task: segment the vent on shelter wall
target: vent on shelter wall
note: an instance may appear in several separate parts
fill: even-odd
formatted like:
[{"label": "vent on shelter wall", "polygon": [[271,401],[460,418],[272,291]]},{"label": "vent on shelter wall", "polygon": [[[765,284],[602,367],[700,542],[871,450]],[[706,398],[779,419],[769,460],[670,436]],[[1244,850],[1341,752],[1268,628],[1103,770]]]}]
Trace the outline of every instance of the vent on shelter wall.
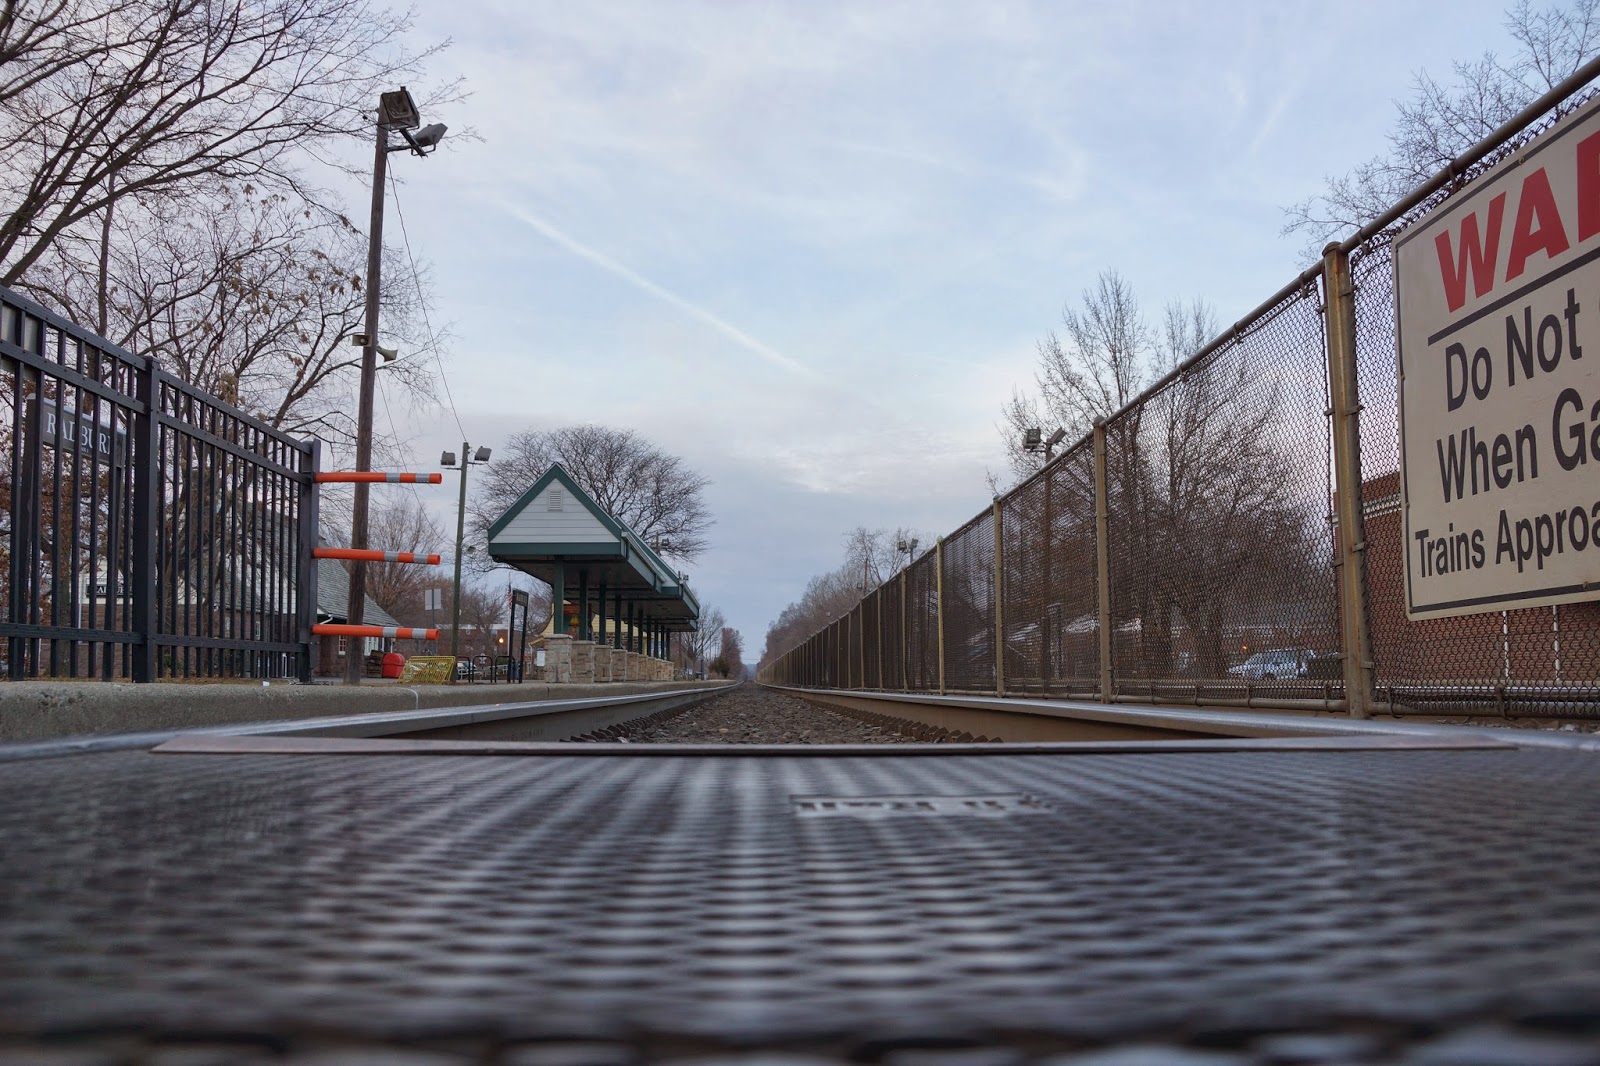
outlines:
[{"label": "vent on shelter wall", "polygon": [[563,511],[563,491],[559,488],[552,488],[549,493],[547,499],[547,510],[554,512]]},{"label": "vent on shelter wall", "polygon": [[791,796],[792,811],[798,817],[836,817],[877,818],[903,816],[963,816],[998,817],[1016,814],[1045,813],[1049,806],[1031,795],[1012,793],[1008,794],[943,795],[827,796]]}]

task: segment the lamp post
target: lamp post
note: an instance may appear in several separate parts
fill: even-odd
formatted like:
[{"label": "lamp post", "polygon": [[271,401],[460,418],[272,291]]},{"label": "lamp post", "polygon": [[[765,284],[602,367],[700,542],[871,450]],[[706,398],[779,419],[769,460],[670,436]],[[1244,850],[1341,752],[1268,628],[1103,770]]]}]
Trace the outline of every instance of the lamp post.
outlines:
[{"label": "lamp post", "polygon": [[1058,428],[1046,439],[1039,428],[1024,429],[1023,449],[1029,452],[1043,451],[1045,459],[1041,470],[1044,486],[1043,520],[1041,534],[1043,546],[1043,591],[1040,622],[1041,646],[1041,687],[1048,694],[1052,674],[1053,654],[1049,612],[1050,600],[1053,593],[1052,532],[1052,482],[1049,468],[1054,447],[1065,437],[1065,429]]},{"label": "lamp post", "polygon": [[[452,614],[451,655],[453,661],[459,657],[460,607],[461,578],[464,532],[464,514],[466,498],[468,465],[481,465],[489,462],[492,450],[487,447],[479,447],[475,454],[470,452],[468,443],[463,441],[459,465],[461,473],[454,569]],[[441,454],[441,465],[447,467],[457,466],[456,454],[446,451]]]},{"label": "lamp post", "polygon": [[[445,135],[446,127],[436,122],[411,134],[421,124],[416,105],[406,87],[380,94],[377,118],[365,300],[364,332],[354,339],[363,350],[358,407],[355,469],[363,472],[371,469],[372,428],[376,366],[379,336],[378,329],[383,212],[387,154],[392,151],[409,150],[422,157],[429,153]],[[363,624],[367,565],[358,559],[351,564],[346,620],[351,625]],[[356,483],[351,528],[351,548],[368,548],[368,484]],[[361,655],[349,654],[346,658],[345,683],[359,684],[362,677]],[[391,146],[390,131],[398,131],[404,143]]]}]

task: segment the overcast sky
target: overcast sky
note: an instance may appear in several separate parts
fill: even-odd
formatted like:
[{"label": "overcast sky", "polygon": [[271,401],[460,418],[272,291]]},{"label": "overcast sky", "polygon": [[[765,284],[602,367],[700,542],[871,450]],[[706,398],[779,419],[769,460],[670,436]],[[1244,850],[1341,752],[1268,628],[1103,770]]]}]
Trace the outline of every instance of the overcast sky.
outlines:
[{"label": "overcast sky", "polygon": [[[857,524],[947,533],[988,504],[985,470],[1004,468],[998,410],[1015,385],[1031,382],[1036,342],[1101,268],[1119,268],[1153,314],[1169,299],[1204,297],[1225,322],[1240,317],[1304,267],[1302,238],[1280,236],[1284,207],[1377,150],[1414,75],[1505,44],[1501,1],[1296,3],[1018,2],[848,2],[430,0],[419,13],[418,40],[454,38],[433,73],[465,76],[471,97],[425,119],[478,131],[425,160],[393,156],[411,248],[434,267],[434,325],[448,323],[455,338],[445,366],[455,408],[472,444],[494,447],[515,431],[588,421],[635,429],[710,478],[711,549],[688,569],[702,601],[723,607],[754,661],[769,623],[814,575],[841,562],[843,534]],[[394,416],[423,468],[463,435],[445,404]],[[453,491],[436,501],[453,526]],[[388,240],[401,239],[391,203]]]}]

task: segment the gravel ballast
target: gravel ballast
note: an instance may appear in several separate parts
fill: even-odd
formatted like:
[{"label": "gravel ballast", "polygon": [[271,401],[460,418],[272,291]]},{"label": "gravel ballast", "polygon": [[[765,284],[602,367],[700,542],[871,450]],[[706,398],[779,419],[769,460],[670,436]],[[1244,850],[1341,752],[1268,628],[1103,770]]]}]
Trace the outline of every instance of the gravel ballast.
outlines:
[{"label": "gravel ballast", "polygon": [[687,708],[682,714],[627,733],[629,742],[644,743],[822,744],[911,743],[908,737],[838,714],[798,698],[747,684]]}]

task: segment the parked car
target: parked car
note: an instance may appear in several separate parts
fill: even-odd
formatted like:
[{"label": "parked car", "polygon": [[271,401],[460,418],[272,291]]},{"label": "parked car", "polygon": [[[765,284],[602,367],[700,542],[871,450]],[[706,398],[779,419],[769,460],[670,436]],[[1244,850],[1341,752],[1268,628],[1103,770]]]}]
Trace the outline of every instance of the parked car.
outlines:
[{"label": "parked car", "polygon": [[1305,676],[1307,663],[1312,654],[1309,648],[1279,648],[1261,651],[1253,655],[1242,664],[1229,668],[1227,672],[1231,676],[1251,680],[1271,680],[1298,679]]},{"label": "parked car", "polygon": [[471,659],[463,658],[457,658],[455,666],[455,680],[473,681],[477,673],[477,667]]}]

